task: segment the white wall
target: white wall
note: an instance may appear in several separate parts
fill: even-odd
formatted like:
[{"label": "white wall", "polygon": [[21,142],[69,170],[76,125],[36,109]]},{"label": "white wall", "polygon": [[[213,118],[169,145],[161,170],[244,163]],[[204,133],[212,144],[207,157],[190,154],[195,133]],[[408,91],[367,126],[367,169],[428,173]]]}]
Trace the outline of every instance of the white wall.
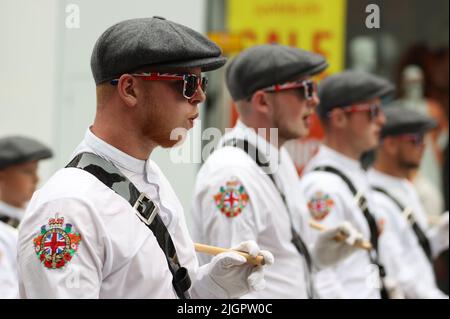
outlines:
[{"label": "white wall", "polygon": [[[87,0],[67,1],[59,0],[1,0],[0,5],[0,38],[1,42],[0,59],[0,137],[9,134],[21,134],[35,137],[51,146],[57,157],[42,164],[40,172],[44,181],[55,171],[66,164],[73,150],[83,137],[87,127],[92,123],[95,111],[95,86],[90,69],[90,56],[96,40],[104,30],[113,24],[125,19],[158,15],[185,25],[202,32],[205,24],[205,0],[131,0],[127,1]],[[172,164],[167,150],[158,149],[152,156],[166,174],[186,210],[189,209],[195,177],[199,164]],[[77,4],[80,11],[80,28],[66,28],[66,7],[70,4]]]},{"label": "white wall", "polygon": [[[55,94],[54,82],[57,66],[55,62],[55,50],[56,0],[33,1],[29,0],[12,0],[8,1],[2,0],[0,4],[0,136],[15,134],[31,136],[40,140],[51,146],[55,146],[55,122],[54,118]],[[48,177],[52,168],[52,163],[48,161],[42,165],[41,170],[43,177]]]}]

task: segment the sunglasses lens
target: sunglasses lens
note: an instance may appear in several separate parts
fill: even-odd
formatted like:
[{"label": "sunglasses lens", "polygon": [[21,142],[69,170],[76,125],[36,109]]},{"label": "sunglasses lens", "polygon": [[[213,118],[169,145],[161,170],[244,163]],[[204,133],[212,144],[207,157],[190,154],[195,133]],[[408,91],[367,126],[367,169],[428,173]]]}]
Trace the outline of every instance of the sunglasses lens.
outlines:
[{"label": "sunglasses lens", "polygon": [[418,134],[406,134],[403,139],[411,143],[416,146],[420,146],[424,144],[425,137],[424,134],[420,133],[416,133]]},{"label": "sunglasses lens", "polygon": [[381,106],[377,104],[370,106],[370,112],[371,120],[373,120],[377,119],[382,112]]},{"label": "sunglasses lens", "polygon": [[413,140],[415,144],[416,145],[420,145],[424,144],[424,135],[422,134],[418,134],[414,136],[414,140]]},{"label": "sunglasses lens", "polygon": [[206,77],[202,77],[201,80],[201,84],[199,81],[199,77],[195,75],[185,75],[184,78],[184,96],[189,99],[193,97],[197,91],[197,90],[199,86],[199,83],[201,87],[203,92],[206,93],[207,87],[208,82]]},{"label": "sunglasses lens", "polygon": [[313,98],[315,90],[314,82],[310,81],[306,81],[301,83],[301,86],[298,86],[298,89],[301,95],[305,97],[305,99],[309,100]]},{"label": "sunglasses lens", "polygon": [[207,77],[202,77],[202,81],[201,85],[202,91],[206,94],[208,84],[208,80]]},{"label": "sunglasses lens", "polygon": [[305,97],[308,99],[312,99],[314,95],[315,89],[315,87],[314,82],[310,81],[312,82],[307,82],[306,85],[305,89],[306,89],[305,93]]},{"label": "sunglasses lens", "polygon": [[185,97],[190,98],[192,98],[196,92],[198,85],[198,80],[197,76],[193,75],[185,75],[184,78],[184,93]]}]

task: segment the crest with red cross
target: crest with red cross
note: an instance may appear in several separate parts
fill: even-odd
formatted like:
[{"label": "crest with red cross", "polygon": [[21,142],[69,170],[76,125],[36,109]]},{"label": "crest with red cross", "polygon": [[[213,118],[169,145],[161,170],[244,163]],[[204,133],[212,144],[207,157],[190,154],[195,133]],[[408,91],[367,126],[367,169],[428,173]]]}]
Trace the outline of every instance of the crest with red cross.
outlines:
[{"label": "crest with red cross", "polygon": [[324,219],[330,212],[331,210],[334,206],[334,202],[330,196],[329,194],[324,193],[320,191],[316,191],[310,199],[308,203],[308,207],[311,214],[314,219],[319,221]]},{"label": "crest with red cross", "polygon": [[214,199],[216,206],[225,216],[230,218],[235,217],[242,213],[242,212],[247,205],[249,200],[249,197],[243,186],[238,180],[232,180],[227,182],[225,186],[221,186],[218,193],[214,195]]}]

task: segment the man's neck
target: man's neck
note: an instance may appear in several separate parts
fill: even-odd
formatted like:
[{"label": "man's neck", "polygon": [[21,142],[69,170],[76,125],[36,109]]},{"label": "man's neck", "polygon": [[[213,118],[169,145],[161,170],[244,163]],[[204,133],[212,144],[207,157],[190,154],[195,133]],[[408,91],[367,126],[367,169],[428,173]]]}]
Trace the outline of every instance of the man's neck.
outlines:
[{"label": "man's neck", "polygon": [[[284,144],[287,140],[282,138],[279,134],[274,139],[271,133],[277,133],[278,131],[268,125],[264,125],[253,123],[248,120],[243,120],[245,119],[240,118],[240,120],[243,124],[249,128],[254,130],[256,134],[264,139],[278,149],[280,149]],[[274,132],[271,132],[273,129]]]},{"label": "man's neck", "polygon": [[25,207],[26,203],[14,201],[14,200],[6,198],[5,196],[0,196],[0,202],[2,202],[7,205],[10,206],[15,209],[21,210],[25,209]]},{"label": "man's neck", "polygon": [[92,133],[110,145],[131,156],[137,159],[143,160],[147,160],[157,145],[152,143],[144,142],[140,136],[133,131],[132,130],[126,131],[120,128],[125,126],[118,125],[113,127],[111,126],[97,125],[99,124],[94,123],[90,129]]},{"label": "man's neck", "polygon": [[383,159],[379,159],[377,160],[376,160],[373,166],[376,170],[387,175],[388,175],[399,178],[408,178],[410,173],[410,170],[403,169],[399,167],[396,165],[395,160],[391,159],[392,160]]},{"label": "man's neck", "polygon": [[362,155],[363,155],[363,152],[354,150],[349,143],[346,143],[338,141],[329,137],[325,137],[324,144],[324,145],[345,156],[354,160],[358,161],[360,160]]}]

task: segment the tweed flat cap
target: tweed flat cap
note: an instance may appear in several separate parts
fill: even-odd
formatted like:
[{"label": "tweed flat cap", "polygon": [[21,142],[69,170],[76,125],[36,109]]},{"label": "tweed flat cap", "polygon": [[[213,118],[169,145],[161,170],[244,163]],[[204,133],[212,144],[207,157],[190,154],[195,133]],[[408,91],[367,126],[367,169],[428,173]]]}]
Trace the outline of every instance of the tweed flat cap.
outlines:
[{"label": "tweed flat cap", "polygon": [[295,48],[282,45],[272,44],[260,45],[252,47],[242,52],[231,61],[226,71],[226,81],[228,89],[232,97],[235,101],[250,97],[255,91],[277,84],[281,84],[292,81],[304,76],[311,76],[321,72],[327,68],[328,64],[324,58],[318,54]]},{"label": "tweed flat cap", "polygon": [[46,159],[53,156],[52,152],[49,148],[37,141],[33,139],[19,136],[7,136],[9,137],[0,138],[0,170],[8,167],[14,165],[25,163],[30,161]]},{"label": "tweed flat cap", "polygon": [[317,108],[317,112],[320,118],[325,118],[328,112],[337,107],[345,107],[357,103],[361,103],[376,98],[383,98],[390,95],[394,92],[394,86],[388,81],[380,77],[367,73],[356,71],[345,71],[328,77],[319,83],[318,94],[320,99],[320,103]]},{"label": "tweed flat cap", "polygon": [[385,109],[386,123],[383,127],[381,133],[382,137],[389,136],[393,136],[403,134],[419,133],[423,133],[436,127],[437,127],[437,122],[432,118],[428,116],[401,106],[388,105]]},{"label": "tweed flat cap", "polygon": [[201,34],[187,27],[160,17],[152,17],[127,20],[117,23],[106,30],[99,38],[94,47],[91,58],[91,68],[96,84],[111,80],[118,77],[124,73],[131,72],[147,66],[163,69],[200,67],[202,71],[209,71],[222,67],[226,62],[226,58],[222,56],[221,48]]}]

